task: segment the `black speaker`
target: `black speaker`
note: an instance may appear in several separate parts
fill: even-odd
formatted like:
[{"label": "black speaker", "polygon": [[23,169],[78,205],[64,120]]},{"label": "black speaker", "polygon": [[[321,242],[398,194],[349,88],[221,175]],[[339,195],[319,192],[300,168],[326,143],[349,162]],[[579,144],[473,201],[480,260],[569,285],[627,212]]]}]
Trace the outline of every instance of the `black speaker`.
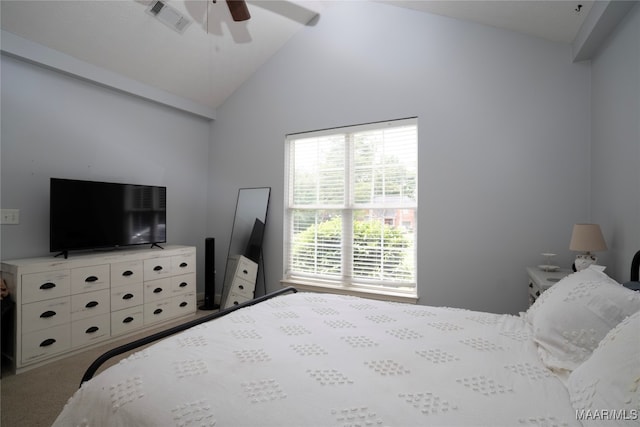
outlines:
[{"label": "black speaker", "polygon": [[205,287],[204,304],[198,308],[201,310],[211,310],[218,309],[219,305],[215,303],[215,238],[205,238]]}]

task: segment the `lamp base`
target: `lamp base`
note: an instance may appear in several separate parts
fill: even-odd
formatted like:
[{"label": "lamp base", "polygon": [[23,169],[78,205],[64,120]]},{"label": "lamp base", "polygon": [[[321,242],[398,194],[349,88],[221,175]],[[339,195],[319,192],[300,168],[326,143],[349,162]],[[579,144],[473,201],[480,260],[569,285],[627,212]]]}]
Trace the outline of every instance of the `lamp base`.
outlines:
[{"label": "lamp base", "polygon": [[591,265],[595,263],[596,263],[597,259],[598,258],[589,253],[586,254],[581,254],[576,256],[576,259],[574,263],[575,271],[579,271],[583,270],[587,268]]}]

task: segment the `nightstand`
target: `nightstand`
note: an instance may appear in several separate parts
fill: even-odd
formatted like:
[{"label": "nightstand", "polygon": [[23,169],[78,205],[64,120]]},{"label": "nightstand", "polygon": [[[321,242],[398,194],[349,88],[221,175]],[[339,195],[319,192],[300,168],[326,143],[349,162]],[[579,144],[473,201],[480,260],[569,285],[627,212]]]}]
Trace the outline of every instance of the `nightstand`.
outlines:
[{"label": "nightstand", "polygon": [[540,295],[550,287],[572,272],[570,269],[561,269],[554,271],[544,271],[537,267],[527,267],[526,269],[529,279],[529,300],[531,305],[535,302]]}]

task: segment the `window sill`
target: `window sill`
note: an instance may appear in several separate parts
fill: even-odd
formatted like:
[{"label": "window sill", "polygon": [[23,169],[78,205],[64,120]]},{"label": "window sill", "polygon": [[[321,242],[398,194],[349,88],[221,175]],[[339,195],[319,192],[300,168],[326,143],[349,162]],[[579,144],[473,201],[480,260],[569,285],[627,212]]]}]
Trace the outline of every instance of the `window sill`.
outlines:
[{"label": "window sill", "polygon": [[359,288],[351,286],[345,286],[338,284],[318,284],[317,282],[307,281],[297,278],[281,279],[282,286],[292,286],[301,291],[318,292],[330,293],[334,294],[355,296],[379,300],[416,304],[420,298],[415,295],[409,295],[405,293],[396,292],[385,290],[372,290]]}]

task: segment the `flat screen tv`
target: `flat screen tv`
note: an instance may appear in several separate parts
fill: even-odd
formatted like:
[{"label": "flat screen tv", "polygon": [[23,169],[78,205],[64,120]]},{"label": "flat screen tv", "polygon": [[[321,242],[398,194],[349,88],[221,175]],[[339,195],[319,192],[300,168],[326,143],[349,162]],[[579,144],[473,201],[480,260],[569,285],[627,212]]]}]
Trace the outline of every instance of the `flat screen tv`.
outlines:
[{"label": "flat screen tv", "polygon": [[262,249],[262,245],[263,241],[265,225],[262,221],[256,218],[247,245],[244,256],[258,264]]},{"label": "flat screen tv", "polygon": [[166,187],[51,178],[50,183],[50,251],[66,255],[69,251],[78,250],[116,248],[123,246],[148,244],[153,245],[166,242]]}]

